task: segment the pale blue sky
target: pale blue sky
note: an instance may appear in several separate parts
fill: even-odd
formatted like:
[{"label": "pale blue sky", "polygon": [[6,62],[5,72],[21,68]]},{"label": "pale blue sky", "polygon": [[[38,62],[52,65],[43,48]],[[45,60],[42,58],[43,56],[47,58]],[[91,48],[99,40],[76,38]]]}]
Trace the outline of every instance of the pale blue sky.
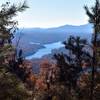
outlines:
[{"label": "pale blue sky", "polygon": [[[20,13],[19,14],[17,18],[16,18],[19,22],[19,27],[40,27],[44,28],[51,27],[55,27],[67,24],[74,25],[80,25],[88,23],[88,18],[85,13],[85,11],[83,7],[85,6],[83,5],[87,5],[91,7],[91,5],[93,5],[95,0],[27,0],[27,3],[30,8],[25,11],[26,12]],[[7,1],[15,2],[16,3],[24,1],[22,0],[0,0],[0,4],[1,4]]]}]

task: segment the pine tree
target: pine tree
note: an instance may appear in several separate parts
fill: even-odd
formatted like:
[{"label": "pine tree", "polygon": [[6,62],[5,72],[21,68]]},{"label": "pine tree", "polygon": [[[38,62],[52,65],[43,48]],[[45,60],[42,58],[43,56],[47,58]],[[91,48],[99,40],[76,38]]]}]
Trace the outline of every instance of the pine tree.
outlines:
[{"label": "pine tree", "polygon": [[92,73],[91,86],[91,93],[90,100],[93,100],[94,96],[93,97],[94,87],[94,81],[95,81],[94,77],[95,69],[97,66],[97,37],[100,36],[100,4],[99,0],[96,0],[95,4],[91,9],[91,11],[86,5],[85,8],[86,12],[89,18],[89,22],[93,24],[94,26],[93,42],[93,59],[92,64],[93,62],[92,67]]},{"label": "pine tree", "polygon": [[69,51],[69,55],[68,53],[64,54],[65,53],[57,54],[54,55],[57,61],[58,66],[60,69],[60,82],[64,83],[69,89],[70,90],[72,88],[74,88],[75,90],[77,78],[80,72],[81,70],[82,72],[82,68],[81,66],[83,59],[84,61],[91,60],[92,56],[91,54],[83,50],[85,49],[82,48],[86,48],[86,47],[88,44],[86,40],[84,39],[80,39],[80,37],[76,37],[70,36],[70,38],[68,40],[64,42],[65,46],[65,48]]},{"label": "pine tree", "polygon": [[15,49],[12,45],[12,42],[11,41],[13,37],[13,35],[16,31],[18,22],[13,19],[16,15],[17,17],[18,12],[22,12],[27,8],[29,7],[25,4],[27,3],[25,2],[16,6],[15,4],[11,5],[10,2],[6,2],[5,4],[2,4],[0,12],[0,100],[27,100],[29,95],[27,92],[27,90],[24,85],[21,81],[16,75],[16,74],[11,72],[12,68],[10,65],[11,63],[9,62],[15,62],[16,58]]},{"label": "pine tree", "polygon": [[[13,21],[13,17],[17,16],[18,12],[22,12],[27,8],[29,7],[25,4],[27,3],[25,2],[21,5],[20,3],[19,6],[14,5],[16,4],[10,5],[10,2],[6,2],[6,4],[2,4],[0,14],[0,57],[3,58],[5,57],[8,52],[5,52],[11,50],[12,50],[11,41],[13,37],[13,35],[16,31],[18,22],[14,20]],[[3,63],[1,61],[3,60],[0,60],[0,63]]]}]

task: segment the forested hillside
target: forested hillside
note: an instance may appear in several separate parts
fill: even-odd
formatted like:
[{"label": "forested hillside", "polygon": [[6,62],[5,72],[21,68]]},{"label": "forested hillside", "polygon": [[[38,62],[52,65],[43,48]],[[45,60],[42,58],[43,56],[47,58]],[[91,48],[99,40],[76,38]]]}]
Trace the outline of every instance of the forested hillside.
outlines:
[{"label": "forested hillside", "polygon": [[[88,6],[85,6],[84,8],[89,18],[89,21],[90,25],[93,25],[93,29],[91,33],[89,38],[92,40],[90,41],[89,42],[87,38],[82,38],[89,33],[82,34],[81,36],[77,35],[73,35],[75,33],[70,33],[71,35],[66,36],[66,40],[65,38],[62,43],[64,49],[62,49],[60,53],[55,51],[52,55],[48,55],[48,57],[47,58],[39,59],[35,59],[34,61],[25,59],[24,56],[24,52],[25,52],[21,46],[22,45],[27,42],[27,38],[29,39],[28,41],[34,39],[30,37],[32,36],[27,37],[26,35],[23,42],[20,46],[20,40],[21,38],[19,33],[18,33],[18,38],[17,43],[16,41],[14,45],[14,39],[17,35],[13,35],[18,32],[18,25],[18,21],[14,19],[19,13],[21,13],[27,9],[30,9],[25,1],[21,3],[17,4],[13,4],[10,2],[4,2],[6,3],[1,5],[0,14],[0,100],[100,100],[100,46],[100,4],[99,0],[95,0],[95,3],[91,10]],[[56,28],[45,30],[53,34],[52,31],[56,30],[56,36],[53,38],[61,38],[61,33],[59,32],[66,32],[66,30],[70,30],[72,32],[73,32],[72,28],[74,28],[74,32],[76,30],[76,34],[79,30],[84,31],[86,27],[82,30],[82,26],[79,26],[79,29],[76,29],[76,27],[71,26],[67,26],[67,29],[63,25],[63,27]],[[37,45],[39,45],[46,42],[47,41],[50,42],[53,40],[49,40],[49,36],[48,38],[45,37],[48,36],[49,35],[44,35],[40,36],[46,38],[45,42],[44,38],[40,38],[42,39],[41,43],[37,42]],[[59,31],[63,28],[64,28],[63,31]],[[29,50],[26,46],[24,49],[28,49]],[[35,44],[32,41],[31,44]],[[32,49],[35,49],[35,47],[32,47]],[[44,48],[44,46],[40,46],[43,48]],[[26,34],[30,34],[32,33],[28,33]]]}]

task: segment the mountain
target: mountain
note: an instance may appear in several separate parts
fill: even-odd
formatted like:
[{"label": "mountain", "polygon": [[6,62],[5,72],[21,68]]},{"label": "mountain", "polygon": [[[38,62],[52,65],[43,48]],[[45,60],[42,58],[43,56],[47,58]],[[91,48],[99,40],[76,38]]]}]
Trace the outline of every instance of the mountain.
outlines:
[{"label": "mountain", "polygon": [[81,25],[77,26],[73,25],[66,25],[55,28],[50,28],[47,30],[52,31],[62,32],[73,33],[92,33],[93,30],[92,29],[93,25],[89,24],[84,24],[86,25]]},{"label": "mountain", "polygon": [[92,26],[91,24],[87,24],[85,25],[76,26],[70,25],[66,25],[54,28],[29,28],[19,29],[19,31],[17,31],[16,38],[18,38],[20,34],[21,36],[22,34],[21,40],[24,40],[29,42],[42,43],[40,44],[44,43],[42,44],[46,43],[44,44],[49,43],[56,42],[66,39],[66,37],[70,36],[68,35],[73,35],[77,36],[75,35],[84,36],[82,35],[87,36],[85,35],[93,32]]},{"label": "mountain", "polygon": [[79,36],[82,38],[85,38],[89,40],[91,39],[91,34],[93,31],[92,27],[94,26],[90,24],[86,24],[84,25],[76,26],[70,25],[66,25],[58,27],[52,28],[28,28],[20,29],[16,32],[15,37],[13,40],[13,44],[16,45],[16,40],[17,42],[20,36],[19,46],[17,47],[20,48],[24,49],[24,53],[26,53],[23,55],[28,55],[33,53],[34,52],[35,52],[41,48],[44,48],[44,45],[47,44],[54,43],[59,41],[63,41],[67,39],[70,35]]},{"label": "mountain", "polygon": [[44,32],[51,33],[51,32],[55,33],[53,32],[58,33],[64,32],[69,33],[91,33],[94,31],[92,29],[93,25],[91,24],[84,24],[86,25],[81,25],[77,26],[73,25],[65,25],[57,27],[51,28],[31,28],[19,29],[22,30],[23,33],[31,33],[29,34],[38,33],[36,32],[41,33],[46,33]]}]

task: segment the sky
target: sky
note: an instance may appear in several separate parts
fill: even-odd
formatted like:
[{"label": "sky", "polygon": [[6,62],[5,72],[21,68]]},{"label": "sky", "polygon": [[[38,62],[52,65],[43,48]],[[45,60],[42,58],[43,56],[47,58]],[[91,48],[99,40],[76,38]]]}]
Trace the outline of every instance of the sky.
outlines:
[{"label": "sky", "polygon": [[[88,18],[86,14],[84,9],[84,5],[88,5],[90,7],[93,5],[95,0],[26,0],[29,7],[25,12],[21,13],[19,13],[17,17],[14,19],[18,20],[19,24],[19,27],[25,28],[32,27],[30,28],[34,27],[47,28],[53,27],[56,27],[68,24],[69,25],[82,25],[88,23]],[[13,3],[17,3],[17,4],[24,1],[25,0],[0,0],[0,6],[2,3],[6,3],[4,2],[9,1]]]}]

